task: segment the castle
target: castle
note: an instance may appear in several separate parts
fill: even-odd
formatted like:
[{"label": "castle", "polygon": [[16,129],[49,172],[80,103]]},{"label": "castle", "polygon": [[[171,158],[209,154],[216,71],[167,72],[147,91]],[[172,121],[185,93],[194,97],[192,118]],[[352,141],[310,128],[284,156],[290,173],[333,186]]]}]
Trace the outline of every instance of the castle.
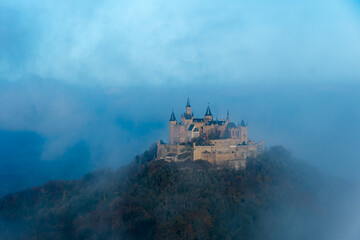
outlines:
[{"label": "castle", "polygon": [[181,117],[181,122],[177,121],[173,110],[169,122],[169,145],[159,141],[157,145],[157,159],[163,159],[167,161],[204,160],[216,165],[224,165],[237,168],[245,168],[247,158],[254,157],[264,150],[264,141],[257,143],[249,140],[248,135],[248,124],[243,120],[237,125],[230,121],[229,111],[228,110],[226,120],[214,120],[209,105],[203,118],[195,118],[191,110],[190,100],[187,98],[186,110]]}]

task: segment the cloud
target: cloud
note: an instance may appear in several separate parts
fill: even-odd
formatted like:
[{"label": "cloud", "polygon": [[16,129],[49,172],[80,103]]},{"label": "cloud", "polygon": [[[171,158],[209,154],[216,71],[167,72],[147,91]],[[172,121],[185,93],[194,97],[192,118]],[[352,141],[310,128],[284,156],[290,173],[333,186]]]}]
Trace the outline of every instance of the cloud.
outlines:
[{"label": "cloud", "polygon": [[[0,76],[3,80],[16,79],[32,74],[44,78],[56,79],[81,85],[130,86],[138,85],[185,84],[208,81],[213,84],[221,80],[232,84],[253,82],[260,83],[289,82],[326,82],[355,81],[360,75],[359,68],[360,48],[357,44],[360,40],[359,15],[352,2],[335,0],[327,1],[285,1],[279,0],[271,2],[257,1],[194,1],[170,2],[162,0],[142,1],[65,1],[59,2],[53,1],[39,2],[19,1],[5,1],[0,7],[6,13],[12,12],[12,17],[7,14],[4,21],[0,23],[8,40],[2,47],[6,49],[15,42],[17,48],[3,52]],[[16,33],[25,34],[21,41]],[[10,62],[11,56],[15,56],[16,61]]]},{"label": "cloud", "polygon": [[41,158],[45,160],[57,159],[79,142],[84,141],[88,147],[92,158],[96,166],[118,166],[128,162],[152,143],[161,139],[168,141],[168,121],[172,107],[178,119],[183,112],[187,97],[190,97],[195,116],[202,117],[209,101],[214,117],[225,117],[228,108],[230,112],[230,119],[236,123],[244,119],[248,121],[250,138],[256,141],[265,140],[267,146],[281,144],[293,150],[295,156],[307,161],[326,172],[348,178],[358,179],[357,173],[360,166],[358,162],[360,155],[354,146],[359,144],[357,123],[360,118],[359,107],[354,103],[358,102],[358,85],[329,84],[325,85],[255,86],[250,85],[246,86],[227,85],[214,87],[194,84],[181,87],[177,86],[169,87],[150,86],[136,87],[93,87],[77,86],[59,81],[35,78],[25,82],[0,83],[0,129],[11,131],[26,131],[35,132],[44,138],[44,147]]},{"label": "cloud", "polygon": [[62,156],[73,146],[84,140],[89,148],[93,159],[102,164],[119,165],[126,162],[153,142],[159,139],[167,140],[167,122],[170,110],[173,106],[179,118],[185,99],[189,96],[194,102],[194,109],[197,115],[202,116],[208,101],[219,117],[226,115],[226,108],[230,108],[231,116],[235,121],[245,118],[249,122],[253,138],[258,141],[265,137],[267,144],[284,144],[293,149],[296,155],[325,168],[333,174],[356,176],[359,168],[356,161],[360,156],[353,148],[358,144],[356,123],[360,116],[355,104],[358,98],[356,82],[360,75],[360,45],[359,8],[356,2],[335,0],[295,1],[279,0],[268,2],[258,0],[194,1],[169,2],[164,0],[133,1],[47,1],[5,0],[0,2],[0,128],[11,131],[33,131],[45,138],[42,159],[55,159]]},{"label": "cloud", "polygon": [[[148,121],[133,119],[141,113],[131,115],[134,111],[127,101],[121,101],[127,96],[110,94],[103,90],[99,89],[71,87],[60,82],[33,79],[27,82],[0,84],[0,129],[15,131],[30,131],[38,133],[45,138],[45,146],[41,157],[45,160],[51,160],[64,154],[69,148],[81,141],[86,141],[97,164],[104,165],[118,165],[128,161],[136,154],[145,149],[150,142],[154,141],[153,131],[157,131],[162,125],[155,122],[159,119],[153,118]],[[139,128],[140,124],[152,127],[150,130],[145,127]],[[128,121],[131,125],[124,124],[121,119]]]}]

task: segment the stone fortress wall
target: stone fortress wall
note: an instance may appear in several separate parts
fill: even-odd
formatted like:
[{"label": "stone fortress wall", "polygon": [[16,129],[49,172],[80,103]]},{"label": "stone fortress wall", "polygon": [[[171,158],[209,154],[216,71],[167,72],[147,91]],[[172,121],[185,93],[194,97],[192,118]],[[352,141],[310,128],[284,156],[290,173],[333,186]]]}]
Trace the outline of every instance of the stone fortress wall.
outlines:
[{"label": "stone fortress wall", "polygon": [[246,145],[241,145],[240,140],[228,139],[223,139],[219,140],[212,140],[210,146],[198,146],[194,143],[192,146],[188,145],[174,144],[176,145],[166,144],[158,142],[157,147],[157,159],[163,159],[167,161],[180,161],[193,160],[191,161],[200,160],[204,160],[209,162],[215,165],[227,165],[231,166],[244,168],[246,165],[246,159],[250,157],[255,157],[259,154],[264,150],[264,142],[257,143],[251,142]]}]

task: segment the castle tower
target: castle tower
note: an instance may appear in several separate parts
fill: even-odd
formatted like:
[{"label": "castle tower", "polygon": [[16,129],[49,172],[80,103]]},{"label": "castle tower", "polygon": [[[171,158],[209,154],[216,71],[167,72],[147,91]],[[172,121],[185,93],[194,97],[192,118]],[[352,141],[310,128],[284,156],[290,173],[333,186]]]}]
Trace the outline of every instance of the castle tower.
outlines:
[{"label": "castle tower", "polygon": [[170,144],[174,144],[175,143],[176,133],[177,135],[176,131],[176,127],[177,123],[175,115],[173,111],[172,110],[171,116],[169,122],[169,140]]},{"label": "castle tower", "polygon": [[188,97],[187,102],[186,109],[186,113],[187,115],[191,115],[191,107],[190,102]]},{"label": "castle tower", "polygon": [[187,134],[187,132],[183,132],[186,131],[187,131],[187,129],[192,122],[193,120],[193,114],[191,112],[191,107],[189,98],[188,97],[186,107],[186,111],[184,113],[181,117],[181,124],[186,128],[181,134],[184,136],[188,135]]},{"label": "castle tower", "polygon": [[242,120],[240,125],[239,128],[240,132],[239,130],[239,136],[241,140],[242,144],[243,142],[247,143],[249,141],[248,136],[248,127],[247,122],[246,124],[244,120]]},{"label": "castle tower", "polygon": [[204,119],[207,123],[207,121],[212,121],[213,120],[213,116],[211,112],[210,107],[208,106],[205,114]]}]

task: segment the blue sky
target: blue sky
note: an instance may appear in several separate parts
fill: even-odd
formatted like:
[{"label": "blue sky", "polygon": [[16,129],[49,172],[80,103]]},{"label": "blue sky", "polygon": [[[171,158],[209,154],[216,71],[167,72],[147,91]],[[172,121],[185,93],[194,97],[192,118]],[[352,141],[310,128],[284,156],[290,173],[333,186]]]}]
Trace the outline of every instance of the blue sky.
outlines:
[{"label": "blue sky", "polygon": [[[224,117],[228,108],[234,121],[249,120],[249,136],[255,140],[265,139],[267,146],[281,144],[293,151],[294,155],[331,174],[358,180],[360,154],[358,150],[360,130],[357,124],[360,120],[359,94],[360,64],[360,10],[358,2],[333,0],[293,1],[278,0],[272,1],[257,0],[189,1],[172,2],[163,0],[99,1],[61,1],[1,0],[0,8],[0,144],[12,139],[10,148],[0,148],[0,178],[4,180],[2,173],[7,173],[16,166],[23,165],[21,171],[13,173],[3,191],[7,192],[13,178],[28,179],[36,175],[38,179],[34,184],[39,184],[50,178],[76,178],[92,169],[105,166],[117,167],[130,161],[134,155],[140,153],[158,139],[167,140],[167,122],[173,107],[179,119],[188,96],[192,102],[196,116],[202,116],[209,101],[214,115]],[[26,150],[32,157],[24,158],[14,154],[22,148],[21,135],[35,142],[33,150]],[[67,162],[77,158],[84,158],[71,172]]]}]

